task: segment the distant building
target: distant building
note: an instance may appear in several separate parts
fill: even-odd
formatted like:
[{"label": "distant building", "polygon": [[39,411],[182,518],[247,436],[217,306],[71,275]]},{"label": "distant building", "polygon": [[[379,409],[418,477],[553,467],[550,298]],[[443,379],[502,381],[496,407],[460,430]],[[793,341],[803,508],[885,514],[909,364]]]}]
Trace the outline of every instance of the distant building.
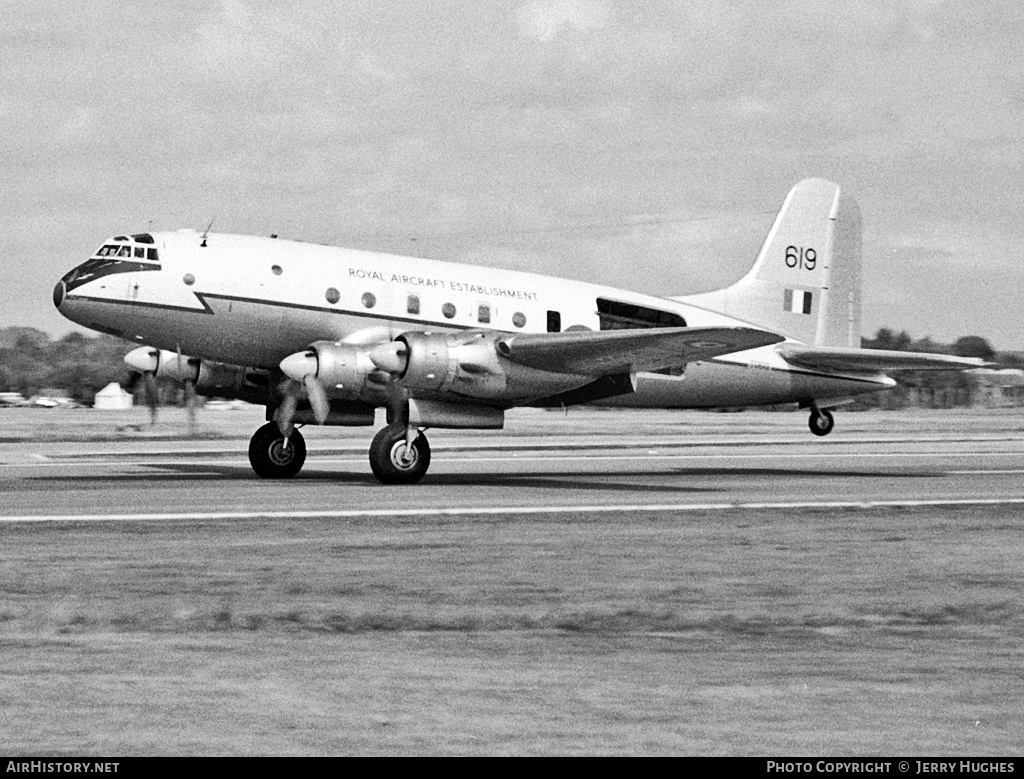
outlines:
[{"label": "distant building", "polygon": [[0,406],[23,406],[28,404],[27,400],[21,393],[15,392],[0,392]]},{"label": "distant building", "polygon": [[119,384],[112,382],[105,387],[97,392],[95,396],[94,408],[102,410],[119,410],[130,409],[133,405],[133,396],[121,388]]}]

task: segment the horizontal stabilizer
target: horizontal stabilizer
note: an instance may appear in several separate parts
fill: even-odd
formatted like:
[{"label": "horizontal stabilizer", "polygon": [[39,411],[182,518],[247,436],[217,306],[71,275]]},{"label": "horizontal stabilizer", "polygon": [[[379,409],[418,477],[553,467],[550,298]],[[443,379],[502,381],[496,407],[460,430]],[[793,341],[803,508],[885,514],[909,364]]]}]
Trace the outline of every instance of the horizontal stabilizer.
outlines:
[{"label": "horizontal stabilizer", "polygon": [[595,376],[657,370],[777,343],[784,340],[782,336],[758,329],[739,327],[674,327],[599,331],[569,331],[557,333],[517,334],[500,339],[497,344],[498,352],[503,356],[522,365],[550,372]]},{"label": "horizontal stabilizer", "polygon": [[968,358],[942,354],[838,347],[805,346],[798,344],[786,344],[779,349],[786,362],[804,367],[843,372],[874,372],[940,370],[963,370],[984,367],[988,363],[978,358]]}]

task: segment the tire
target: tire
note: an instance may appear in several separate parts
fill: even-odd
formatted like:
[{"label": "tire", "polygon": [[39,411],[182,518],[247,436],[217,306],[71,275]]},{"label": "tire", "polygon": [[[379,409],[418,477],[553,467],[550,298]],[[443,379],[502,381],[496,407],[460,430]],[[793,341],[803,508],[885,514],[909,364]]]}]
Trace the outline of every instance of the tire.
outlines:
[{"label": "tire", "polygon": [[405,426],[389,425],[376,433],[369,450],[369,458],[372,471],[380,482],[388,485],[413,484],[419,481],[426,473],[430,463],[431,453],[428,441],[421,432],[413,442],[408,462],[404,458],[407,450]]},{"label": "tire", "polygon": [[809,428],[812,433],[817,436],[826,436],[834,429],[834,418],[830,411],[826,410],[812,411],[809,420]]},{"label": "tire", "polygon": [[288,438],[287,447],[284,446],[284,439],[276,423],[270,422],[257,430],[250,442],[248,452],[250,464],[257,475],[262,478],[278,479],[291,478],[298,474],[304,463],[306,456],[306,447],[303,436],[295,429]]}]

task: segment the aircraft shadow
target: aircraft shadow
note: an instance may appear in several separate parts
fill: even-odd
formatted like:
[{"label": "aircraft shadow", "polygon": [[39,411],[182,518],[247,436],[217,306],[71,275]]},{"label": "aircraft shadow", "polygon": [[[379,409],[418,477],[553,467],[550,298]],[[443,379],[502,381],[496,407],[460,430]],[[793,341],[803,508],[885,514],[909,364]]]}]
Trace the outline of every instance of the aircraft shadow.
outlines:
[{"label": "aircraft shadow", "polygon": [[[297,489],[312,482],[382,487],[371,473],[338,473],[305,471],[293,479],[265,480],[258,478],[248,467],[197,465],[160,466],[160,472],[124,474],[120,475],[46,476],[32,477],[32,481],[88,484],[92,487],[135,485],[140,488],[147,484],[158,485],[170,483],[225,482],[255,482],[275,485],[281,489]],[[428,474],[419,486],[424,487],[440,486],[489,487],[513,486],[540,489],[685,493],[716,492],[717,488],[701,488],[687,485],[647,484],[641,482],[599,481],[608,477],[641,477],[659,475],[648,471],[634,473],[615,471],[611,472],[589,472],[568,480],[565,473],[461,474]]]},{"label": "aircraft shadow", "polygon": [[[769,468],[691,468],[657,470],[616,471],[588,471],[584,473],[540,471],[530,472],[477,474],[427,474],[421,487],[491,487],[512,486],[544,490],[585,490],[590,491],[666,493],[714,493],[722,491],[723,485],[697,485],[688,481],[705,478],[755,478],[761,480],[803,478],[810,479],[935,478],[941,476],[939,472],[919,471],[824,470]],[[156,472],[112,475],[52,476],[31,477],[36,482],[87,483],[92,487],[133,483],[137,485],[191,482],[263,482],[246,466],[192,465],[185,463],[155,466]],[[372,473],[333,472],[309,470],[292,479],[264,481],[283,489],[298,488],[310,482],[380,487]],[[645,478],[686,477],[687,483],[645,483]]]}]

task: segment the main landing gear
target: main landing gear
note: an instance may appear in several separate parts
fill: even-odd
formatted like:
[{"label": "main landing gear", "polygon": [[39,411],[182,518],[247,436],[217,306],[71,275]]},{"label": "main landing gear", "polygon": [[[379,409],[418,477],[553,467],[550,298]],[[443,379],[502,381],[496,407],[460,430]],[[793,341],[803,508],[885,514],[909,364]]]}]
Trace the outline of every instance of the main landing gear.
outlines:
[{"label": "main landing gear", "polygon": [[369,454],[371,469],[378,480],[384,484],[412,484],[418,482],[425,474],[429,466],[431,455],[430,447],[425,435],[416,428],[407,428],[402,425],[388,425],[376,434],[370,446]]},{"label": "main landing gear", "polygon": [[288,437],[283,436],[275,422],[270,422],[257,430],[250,442],[248,452],[250,464],[257,475],[263,478],[292,478],[299,472],[306,458],[306,448],[304,440],[298,430],[293,429]]},{"label": "main landing gear", "polygon": [[[371,443],[369,454],[371,469],[381,483],[391,485],[417,483],[425,474],[430,464],[431,452],[426,436],[416,428],[407,428],[402,425],[389,425],[378,432]],[[257,430],[250,442],[248,451],[250,463],[255,473],[262,478],[279,479],[292,478],[302,469],[306,456],[306,447],[303,437],[295,428],[287,438],[281,433],[276,422],[270,422]]]},{"label": "main landing gear", "polygon": [[817,436],[827,436],[833,429],[835,424],[833,416],[830,411],[819,409],[816,404],[812,404],[809,420],[809,428],[812,433]]}]

